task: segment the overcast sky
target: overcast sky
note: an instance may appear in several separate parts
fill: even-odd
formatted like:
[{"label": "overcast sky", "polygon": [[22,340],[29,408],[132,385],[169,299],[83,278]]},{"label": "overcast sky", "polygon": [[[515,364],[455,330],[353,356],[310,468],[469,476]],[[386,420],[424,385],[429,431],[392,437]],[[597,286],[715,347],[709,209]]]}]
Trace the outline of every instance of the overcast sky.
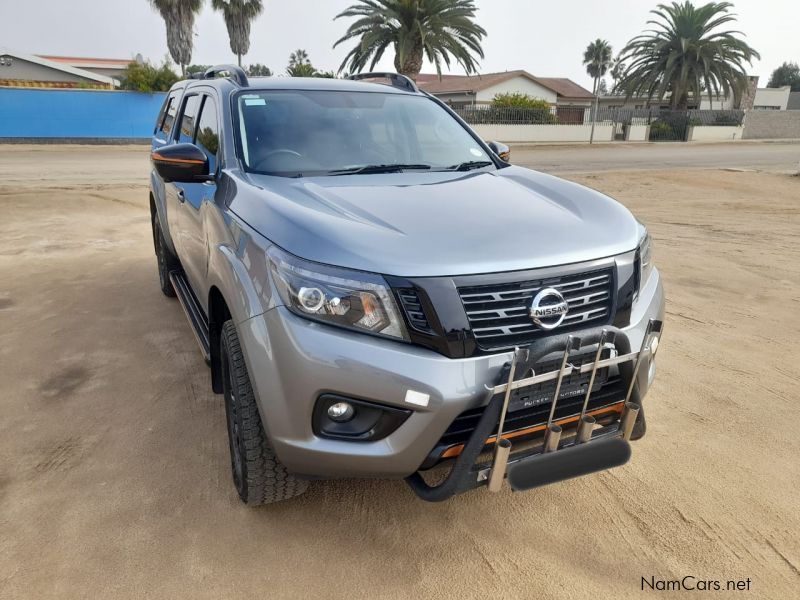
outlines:
[{"label": "overcast sky", "polygon": [[[481,72],[523,69],[540,76],[568,77],[590,89],[591,83],[581,65],[582,53],[588,43],[598,37],[609,39],[615,52],[643,29],[654,0],[572,0],[556,2],[541,0],[477,0],[479,22],[489,33],[483,44],[486,57],[481,64]],[[0,0],[0,46],[25,53],[129,58],[139,54],[159,62],[167,53],[163,21],[146,0]],[[265,12],[253,23],[250,50],[244,63],[263,62],[276,73],[284,73],[290,52],[298,48],[306,49],[315,67],[325,70],[336,70],[350,46],[331,47],[348,26],[348,20],[332,18],[353,1],[349,0],[264,0]],[[765,86],[772,70],[786,60],[800,62],[800,0],[733,0],[739,19],[738,28],[746,34],[748,42],[762,54],[762,60],[754,64],[750,72],[761,77],[760,86]],[[196,35],[192,63],[209,64],[236,61],[230,50],[222,17],[211,10],[208,1],[195,24]],[[392,70],[393,55],[388,51],[379,67]],[[428,64],[422,70],[434,72]]]}]

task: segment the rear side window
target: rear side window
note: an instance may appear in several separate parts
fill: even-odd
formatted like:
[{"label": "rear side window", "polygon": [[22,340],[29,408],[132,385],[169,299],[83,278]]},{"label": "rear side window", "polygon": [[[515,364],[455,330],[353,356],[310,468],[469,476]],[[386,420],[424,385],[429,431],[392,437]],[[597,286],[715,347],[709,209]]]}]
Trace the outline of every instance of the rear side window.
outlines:
[{"label": "rear side window", "polygon": [[172,92],[167,100],[160,129],[164,134],[169,134],[172,130],[178,106],[177,108],[178,100],[177,102],[178,92]]},{"label": "rear side window", "polygon": [[157,120],[153,132],[154,134],[159,131],[160,131],[164,120],[165,113],[171,102],[172,98],[171,96],[167,96],[164,101],[158,115]]},{"label": "rear side window", "polygon": [[196,137],[196,145],[203,150],[208,157],[209,163],[209,170],[212,174],[216,171],[219,146],[219,133],[216,104],[212,97],[206,95],[197,128]]},{"label": "rear side window", "polygon": [[181,143],[191,143],[194,139],[194,133],[201,97],[198,95],[194,95],[187,98],[184,103],[178,140]]}]

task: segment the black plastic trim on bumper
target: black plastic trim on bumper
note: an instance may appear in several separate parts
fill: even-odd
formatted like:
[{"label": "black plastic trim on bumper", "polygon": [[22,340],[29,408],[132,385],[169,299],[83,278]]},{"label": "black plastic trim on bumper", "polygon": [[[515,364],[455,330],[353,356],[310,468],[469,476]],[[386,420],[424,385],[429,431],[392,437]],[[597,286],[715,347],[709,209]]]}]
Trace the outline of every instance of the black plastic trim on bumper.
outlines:
[{"label": "black plastic trim on bumper", "polygon": [[[359,442],[382,440],[402,425],[411,414],[411,410],[386,405],[331,393],[326,393],[319,396],[315,405],[312,418],[312,427],[315,435],[325,438]],[[336,422],[327,417],[327,409],[333,404],[344,401],[354,407],[355,413],[351,420],[344,422]]]}]

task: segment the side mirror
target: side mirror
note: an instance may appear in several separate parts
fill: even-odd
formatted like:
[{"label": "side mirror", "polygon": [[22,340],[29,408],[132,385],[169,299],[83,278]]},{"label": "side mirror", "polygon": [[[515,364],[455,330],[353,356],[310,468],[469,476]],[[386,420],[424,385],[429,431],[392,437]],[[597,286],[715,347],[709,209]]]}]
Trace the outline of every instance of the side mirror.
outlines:
[{"label": "side mirror", "polygon": [[495,141],[487,142],[488,147],[502,160],[506,162],[510,162],[510,148],[506,145],[502,143]]},{"label": "side mirror", "polygon": [[190,143],[181,143],[160,148],[151,152],[151,159],[157,172],[165,182],[201,182],[213,179],[209,172],[209,166],[208,159],[205,153],[195,145]]}]

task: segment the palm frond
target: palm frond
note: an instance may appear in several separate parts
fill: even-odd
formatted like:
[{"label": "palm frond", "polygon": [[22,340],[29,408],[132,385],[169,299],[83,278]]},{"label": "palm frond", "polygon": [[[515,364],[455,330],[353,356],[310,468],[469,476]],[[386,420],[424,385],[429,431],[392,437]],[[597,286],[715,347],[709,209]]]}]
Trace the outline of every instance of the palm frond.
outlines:
[{"label": "palm frond", "polygon": [[202,0],[150,0],[150,4],[161,15],[165,22],[168,48],[170,55],[175,62],[183,67],[191,62],[191,58],[193,46],[193,31],[195,18],[202,8]]},{"label": "palm frond", "polygon": [[478,59],[484,56],[481,41],[487,32],[475,22],[476,7],[473,0],[359,0],[334,18],[355,18],[342,37],[334,43],[334,47],[350,40],[357,40],[344,59],[338,71],[360,72],[369,65],[372,69],[390,46],[395,50],[395,65],[398,71],[414,78],[418,75],[424,58],[432,62],[440,74],[443,64],[449,68],[452,60],[461,65],[468,74],[478,71]]},{"label": "palm frond", "polygon": [[233,53],[240,57],[248,52],[250,43],[250,29],[252,21],[263,12],[263,0],[211,0],[212,8],[221,12],[228,31],[230,48]]},{"label": "palm frond", "polygon": [[735,30],[719,31],[719,28],[736,21],[736,15],[729,12],[733,5],[729,2],[711,2],[698,8],[687,0],[682,3],[660,4],[651,12],[653,16],[647,23],[651,28],[630,40],[620,54],[620,58],[627,66],[618,84],[619,89],[624,90],[627,96],[639,95],[661,101],[669,94],[671,106],[685,108],[689,97],[700,98],[704,87],[709,95],[732,94],[736,103],[749,83],[745,66],[761,56],[743,40],[743,34]]}]

